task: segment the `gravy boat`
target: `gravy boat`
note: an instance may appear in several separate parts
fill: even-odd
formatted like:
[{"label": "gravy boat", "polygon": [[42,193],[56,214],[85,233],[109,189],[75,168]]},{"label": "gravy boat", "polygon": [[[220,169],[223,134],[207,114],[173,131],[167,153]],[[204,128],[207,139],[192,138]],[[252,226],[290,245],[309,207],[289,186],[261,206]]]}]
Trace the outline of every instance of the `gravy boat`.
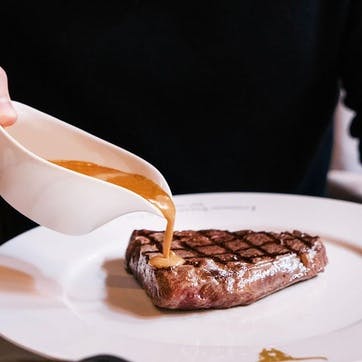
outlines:
[{"label": "gravy boat", "polygon": [[58,166],[47,160],[74,160],[91,162],[130,173],[140,174],[153,181],[172,197],[170,189],[162,174],[151,164],[134,154],[87,132],[20,102],[11,101],[18,115],[18,120],[10,127],[0,127],[0,194],[11,206],[36,223],[64,234],[77,235],[85,234],[124,214],[141,211],[148,212],[162,216],[161,211],[147,200],[134,192],[120,186]]}]

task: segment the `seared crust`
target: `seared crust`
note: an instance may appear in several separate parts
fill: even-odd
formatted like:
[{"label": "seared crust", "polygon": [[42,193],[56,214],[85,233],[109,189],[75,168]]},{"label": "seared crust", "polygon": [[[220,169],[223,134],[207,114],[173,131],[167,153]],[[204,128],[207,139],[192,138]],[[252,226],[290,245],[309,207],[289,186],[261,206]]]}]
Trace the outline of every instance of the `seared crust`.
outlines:
[{"label": "seared crust", "polygon": [[170,309],[191,310],[213,308],[227,308],[252,303],[268,295],[293,284],[313,277],[324,270],[328,262],[325,247],[320,238],[297,231],[279,233],[263,231],[241,230],[237,231],[217,230],[216,229],[175,231],[171,249],[178,255],[185,259],[185,263],[179,266],[159,269],[151,266],[148,262],[150,258],[161,253],[162,247],[163,231],[141,230],[133,230],[126,252],[126,267],[128,272],[132,273],[156,306]]}]

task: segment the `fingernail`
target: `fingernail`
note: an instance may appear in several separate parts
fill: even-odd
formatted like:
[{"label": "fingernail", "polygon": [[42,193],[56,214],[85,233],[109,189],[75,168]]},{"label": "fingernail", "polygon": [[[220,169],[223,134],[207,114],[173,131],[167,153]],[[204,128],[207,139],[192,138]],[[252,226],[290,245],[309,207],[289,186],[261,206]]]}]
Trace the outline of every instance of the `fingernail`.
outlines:
[{"label": "fingernail", "polygon": [[16,121],[17,115],[17,114],[10,102],[6,99],[0,99],[0,124],[3,126],[7,126],[11,125]]}]

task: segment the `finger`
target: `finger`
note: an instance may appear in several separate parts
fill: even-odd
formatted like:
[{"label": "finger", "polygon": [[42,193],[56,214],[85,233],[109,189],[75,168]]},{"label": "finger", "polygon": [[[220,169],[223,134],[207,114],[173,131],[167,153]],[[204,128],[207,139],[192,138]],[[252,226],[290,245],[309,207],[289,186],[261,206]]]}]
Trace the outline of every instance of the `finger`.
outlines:
[{"label": "finger", "polygon": [[17,115],[12,105],[11,105],[9,93],[8,86],[7,76],[6,73],[2,67],[0,67],[0,125],[3,126],[8,126],[12,124],[16,121]]},{"label": "finger", "polygon": [[0,66],[0,97],[1,101],[3,99],[11,100],[10,99],[8,88],[8,82],[6,73],[4,69]]}]

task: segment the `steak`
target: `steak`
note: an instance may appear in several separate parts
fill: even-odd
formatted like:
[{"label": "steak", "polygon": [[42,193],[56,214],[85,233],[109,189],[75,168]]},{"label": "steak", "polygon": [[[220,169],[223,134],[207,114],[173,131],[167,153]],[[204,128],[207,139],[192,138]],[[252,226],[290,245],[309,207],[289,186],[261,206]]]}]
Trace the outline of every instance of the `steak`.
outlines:
[{"label": "steak", "polygon": [[249,304],[298,282],[312,278],[324,270],[328,262],[325,247],[320,237],[307,234],[297,230],[278,233],[274,232],[246,230],[233,231],[213,229],[174,231],[171,250],[184,259],[184,264],[165,268],[155,268],[149,264],[149,259],[156,255],[161,255],[164,232],[141,229],[132,232],[126,252],[126,270],[133,275],[155,305],[161,308],[187,310],[227,308]]}]

